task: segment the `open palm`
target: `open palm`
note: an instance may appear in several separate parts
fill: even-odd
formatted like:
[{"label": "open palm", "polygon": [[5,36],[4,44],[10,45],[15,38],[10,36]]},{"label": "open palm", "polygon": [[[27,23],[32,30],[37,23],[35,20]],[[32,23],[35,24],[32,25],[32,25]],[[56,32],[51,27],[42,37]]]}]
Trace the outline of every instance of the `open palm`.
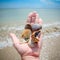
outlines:
[{"label": "open palm", "polygon": [[[42,45],[42,34],[40,34],[39,38],[39,42],[33,47],[31,47],[28,43],[24,43],[20,42],[18,38],[17,38],[15,34],[11,33],[10,34],[10,35],[12,39],[14,46],[17,50],[20,55],[23,56],[29,56],[31,58],[25,58],[21,60],[40,60],[36,57],[39,57],[39,55]],[[33,24],[36,22],[36,23],[41,24],[42,24],[42,20],[40,19],[39,18],[38,14],[35,12],[33,12],[29,14],[28,18],[26,23]],[[34,18],[31,17],[35,16],[34,17]],[[33,57],[34,57],[34,58],[33,59]]]},{"label": "open palm", "polygon": [[14,45],[14,46],[17,50],[19,53],[19,54],[27,56],[28,55],[35,56],[39,56],[39,54],[41,47],[41,35],[39,39],[40,40],[38,44],[35,45],[35,47],[30,47],[28,43],[24,43],[20,42],[18,38],[17,38],[15,34],[11,33],[10,34],[10,35],[13,41]]}]

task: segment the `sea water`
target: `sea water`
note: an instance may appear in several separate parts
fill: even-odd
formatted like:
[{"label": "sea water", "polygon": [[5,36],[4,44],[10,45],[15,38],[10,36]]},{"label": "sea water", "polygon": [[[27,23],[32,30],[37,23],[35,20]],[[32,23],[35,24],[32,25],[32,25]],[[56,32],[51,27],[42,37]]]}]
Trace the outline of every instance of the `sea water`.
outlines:
[{"label": "sea water", "polygon": [[43,27],[42,25],[43,29],[42,28],[44,35],[43,36],[43,40],[48,39],[46,38],[51,38],[52,36],[52,38],[56,37],[60,35],[60,9],[30,9],[24,8],[26,9],[20,8],[22,9],[0,9],[0,49],[5,47],[9,46],[9,47],[13,45],[12,40],[9,35],[9,33],[12,33],[10,32],[17,34],[15,35],[19,38],[21,33],[24,28],[25,23],[27,19],[28,15],[30,12],[37,11],[37,13],[38,13],[40,18],[42,18],[43,22]]},{"label": "sea water", "polygon": [[10,24],[15,23],[19,24],[17,23],[22,24],[27,20],[27,18],[29,13],[35,11],[37,11],[37,14],[38,12],[40,19],[41,17],[44,23],[46,22],[50,23],[48,22],[53,22],[60,21],[60,9],[33,9],[23,8],[17,9],[11,8],[13,9],[9,8],[11,9],[6,8],[4,9],[0,9],[0,24],[5,23],[12,23]]}]

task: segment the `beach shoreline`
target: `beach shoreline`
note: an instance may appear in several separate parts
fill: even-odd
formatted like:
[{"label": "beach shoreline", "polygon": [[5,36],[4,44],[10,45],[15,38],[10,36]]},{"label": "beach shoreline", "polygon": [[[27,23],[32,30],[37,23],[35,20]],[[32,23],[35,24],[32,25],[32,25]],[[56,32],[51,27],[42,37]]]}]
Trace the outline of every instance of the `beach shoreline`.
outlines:
[{"label": "beach shoreline", "polygon": [[[50,60],[57,60],[55,59],[60,60],[60,47],[59,49],[60,43],[60,34],[59,36],[52,38],[53,37],[47,38],[46,37],[43,41],[42,48],[40,56],[40,60],[47,60],[45,59]],[[21,60],[21,56],[19,54],[13,46],[9,47],[7,47],[0,49],[0,60]]]},{"label": "beach shoreline", "polygon": [[[60,48],[59,47],[60,46],[60,23],[59,22],[55,22],[55,23],[47,23],[47,24],[44,24],[42,25],[43,28],[42,28],[42,35],[44,36],[42,37],[43,44],[42,44],[42,50],[41,49],[40,60],[46,60],[47,59],[47,60],[60,60]],[[16,36],[19,38],[19,40],[22,42],[22,39],[20,38],[20,36],[24,28],[25,24],[24,25],[22,24],[22,25],[16,24],[16,25],[13,24],[13,25],[3,25],[3,26],[0,26],[0,60],[21,60],[21,57],[18,52],[16,51],[16,49],[13,47],[13,42],[12,42],[12,39],[10,38],[9,33],[11,33],[11,32],[17,35]],[[20,39],[21,39],[21,40]]]}]

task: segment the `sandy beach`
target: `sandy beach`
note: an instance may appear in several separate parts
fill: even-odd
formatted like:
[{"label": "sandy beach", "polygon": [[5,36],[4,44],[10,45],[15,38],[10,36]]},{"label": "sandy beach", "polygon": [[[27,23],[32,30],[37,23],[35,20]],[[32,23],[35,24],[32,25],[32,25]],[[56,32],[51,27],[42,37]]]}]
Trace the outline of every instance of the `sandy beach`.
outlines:
[{"label": "sandy beach", "polygon": [[[60,23],[55,23],[51,24],[46,24],[48,25],[44,24],[43,27],[42,32],[43,36],[42,40],[43,40],[42,48],[40,56],[40,60],[60,60]],[[13,46],[12,40],[11,39],[8,34],[11,32],[15,33],[18,38],[21,39],[19,38],[24,26],[25,25],[20,26],[14,25],[16,26],[8,26],[0,27],[0,60],[21,60],[21,58],[17,51],[16,50]],[[4,38],[3,39],[3,37],[4,37]]]},{"label": "sandy beach", "polygon": [[[43,43],[41,52],[40,56],[40,60],[60,60],[60,36],[56,36],[58,37],[50,38],[49,38],[45,40],[43,40]],[[21,57],[20,56],[14,47],[6,47],[2,49],[0,49],[0,60],[21,60]]]},{"label": "sandy beach", "polygon": [[59,36],[52,38],[46,38],[44,41],[43,39],[43,44],[40,56],[40,60],[60,60],[60,34]]},{"label": "sandy beach", "polygon": [[2,49],[0,49],[0,60],[21,60],[20,56],[17,51],[16,51],[14,47],[6,47]]}]

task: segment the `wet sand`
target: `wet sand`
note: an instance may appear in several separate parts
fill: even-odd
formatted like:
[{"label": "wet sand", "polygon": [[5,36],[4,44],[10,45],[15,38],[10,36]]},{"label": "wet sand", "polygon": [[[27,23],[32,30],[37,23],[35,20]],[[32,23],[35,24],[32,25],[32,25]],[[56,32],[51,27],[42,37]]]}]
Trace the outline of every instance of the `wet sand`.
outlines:
[{"label": "wet sand", "polygon": [[[43,43],[41,52],[40,56],[40,60],[60,60],[60,36],[56,36],[58,37],[50,38],[49,38],[45,40],[43,40]],[[6,47],[2,49],[0,49],[0,60],[21,60],[21,57],[20,56],[14,47]]]},{"label": "wet sand", "polygon": [[48,38],[44,40],[43,39],[43,44],[40,56],[40,60],[60,60],[60,34],[59,36],[52,38]]},{"label": "wet sand", "polygon": [[[42,48],[40,56],[40,60],[60,60],[60,23],[58,24],[49,24],[51,25],[47,24],[49,25],[44,25],[42,31],[43,37],[42,41],[43,40]],[[21,33],[22,29],[24,26],[10,26],[12,27],[8,26],[2,26],[4,27],[0,27],[0,60],[21,60],[21,57],[16,50],[12,45],[13,45],[12,41],[8,35],[11,31],[12,32],[16,34],[19,39],[21,38],[19,38]],[[21,29],[21,30],[20,31],[20,29]]]},{"label": "wet sand", "polygon": [[0,60],[21,60],[21,57],[20,56],[14,47],[6,47],[2,49],[0,49]]}]

